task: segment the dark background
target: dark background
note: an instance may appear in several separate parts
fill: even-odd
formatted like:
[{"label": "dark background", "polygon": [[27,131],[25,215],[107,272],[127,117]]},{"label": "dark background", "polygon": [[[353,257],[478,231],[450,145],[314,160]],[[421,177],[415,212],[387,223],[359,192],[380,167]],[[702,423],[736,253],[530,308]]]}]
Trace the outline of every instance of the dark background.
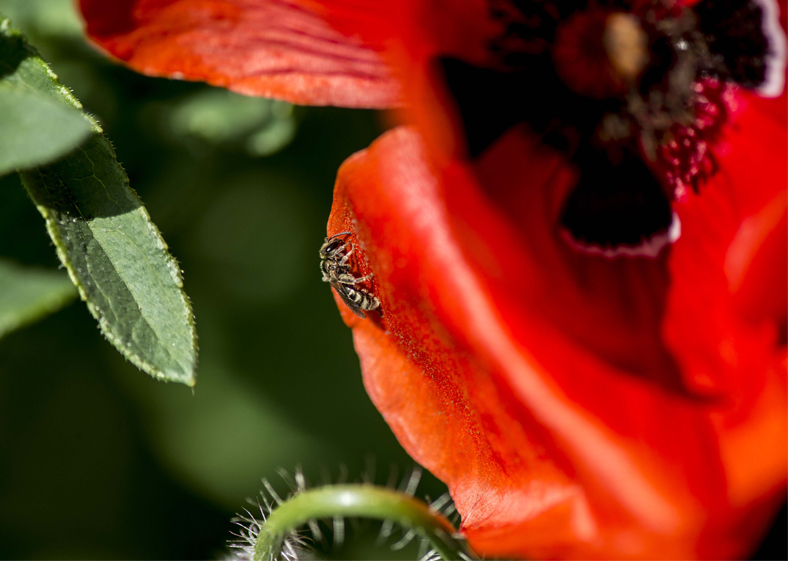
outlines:
[{"label": "dark background", "polygon": [[[221,557],[233,526],[230,520],[261,488],[260,478],[269,478],[279,490],[287,490],[276,469],[301,467],[312,482],[340,480],[343,464],[351,481],[365,473],[380,483],[407,475],[414,467],[364,393],[350,332],[341,321],[328,286],[320,280],[317,251],[323,240],[337,167],[348,155],[367,146],[382,130],[383,119],[369,111],[298,107],[235,95],[203,85],[147,78],[117,66],[86,45],[70,0],[0,0],[0,11],[26,33],[64,83],[101,122],[132,182],[185,272],[185,287],[194,305],[201,348],[197,388],[157,382],[130,366],[102,337],[84,305],[78,301],[43,321],[0,340],[0,558],[119,559],[204,559]],[[59,266],[42,220],[15,175],[0,179],[0,255],[25,265]],[[415,558],[415,546],[396,552],[374,545],[375,524],[368,524],[349,536],[345,546],[322,548],[340,558]],[[785,557],[785,511],[760,556]],[[427,473],[419,494],[436,498],[446,489]]]}]

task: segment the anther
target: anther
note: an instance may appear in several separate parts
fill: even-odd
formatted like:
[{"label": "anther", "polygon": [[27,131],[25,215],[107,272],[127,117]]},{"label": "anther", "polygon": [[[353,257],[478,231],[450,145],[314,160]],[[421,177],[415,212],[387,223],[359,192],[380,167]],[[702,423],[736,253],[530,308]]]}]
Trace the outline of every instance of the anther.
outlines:
[{"label": "anther", "polygon": [[638,77],[649,62],[648,45],[648,36],[642,28],[637,17],[632,14],[616,12],[608,15],[603,35],[603,43],[611,64],[618,75],[627,82],[633,82]]}]

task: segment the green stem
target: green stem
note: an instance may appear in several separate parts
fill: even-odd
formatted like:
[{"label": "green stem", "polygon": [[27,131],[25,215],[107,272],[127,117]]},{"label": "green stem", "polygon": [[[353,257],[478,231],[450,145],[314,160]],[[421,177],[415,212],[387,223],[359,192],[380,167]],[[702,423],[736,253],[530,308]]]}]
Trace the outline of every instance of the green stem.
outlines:
[{"label": "green stem", "polygon": [[452,524],[441,514],[433,510],[424,502],[401,492],[365,484],[346,484],[321,487],[302,491],[273,510],[262,525],[254,550],[254,561],[268,561],[278,556],[284,539],[288,534],[312,520],[339,517],[359,517],[393,521],[408,529],[413,529],[427,539],[443,560],[473,559],[462,542],[454,537],[456,531]]}]

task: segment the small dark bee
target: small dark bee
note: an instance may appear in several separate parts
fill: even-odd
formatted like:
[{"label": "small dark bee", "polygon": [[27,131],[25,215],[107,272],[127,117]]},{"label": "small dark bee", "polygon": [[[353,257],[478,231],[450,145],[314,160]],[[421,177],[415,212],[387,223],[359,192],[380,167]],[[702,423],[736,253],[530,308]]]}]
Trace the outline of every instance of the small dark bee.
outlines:
[{"label": "small dark bee", "polygon": [[[333,289],[338,293],[345,304],[358,316],[362,319],[366,318],[364,310],[368,311],[376,309],[380,306],[379,300],[373,295],[361,288],[355,288],[353,286],[369,280],[374,276],[372,274],[358,278],[351,274],[349,260],[355,249],[352,244],[347,243],[340,237],[351,234],[351,232],[341,232],[325,239],[324,243],[320,249],[320,267],[322,274],[322,281],[330,283]],[[349,245],[350,250],[346,251]]]}]

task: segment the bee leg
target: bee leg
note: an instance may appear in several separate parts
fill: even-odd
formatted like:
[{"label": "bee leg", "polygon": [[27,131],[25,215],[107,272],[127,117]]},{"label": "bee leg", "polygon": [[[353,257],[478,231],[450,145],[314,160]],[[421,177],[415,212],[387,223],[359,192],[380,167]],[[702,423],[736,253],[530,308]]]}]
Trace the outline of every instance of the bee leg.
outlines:
[{"label": "bee leg", "polygon": [[344,273],[337,275],[337,280],[340,284],[347,285],[351,285],[355,284],[359,282],[352,274],[348,273]]},{"label": "bee leg", "polygon": [[348,243],[343,243],[343,244],[339,246],[331,252],[332,258],[336,258],[337,255],[341,255],[344,250],[344,249],[348,247]]},{"label": "bee leg", "polygon": [[352,285],[361,283],[371,279],[375,275],[371,274],[364,277],[357,278],[349,273],[345,273],[338,276],[339,282],[346,285]]},{"label": "bee leg", "polygon": [[[340,266],[345,266],[348,261],[350,257],[354,252],[355,248],[352,243],[351,245],[350,243],[350,248],[351,248],[349,252],[345,254],[339,262]],[[342,249],[347,246],[343,245]]]}]

